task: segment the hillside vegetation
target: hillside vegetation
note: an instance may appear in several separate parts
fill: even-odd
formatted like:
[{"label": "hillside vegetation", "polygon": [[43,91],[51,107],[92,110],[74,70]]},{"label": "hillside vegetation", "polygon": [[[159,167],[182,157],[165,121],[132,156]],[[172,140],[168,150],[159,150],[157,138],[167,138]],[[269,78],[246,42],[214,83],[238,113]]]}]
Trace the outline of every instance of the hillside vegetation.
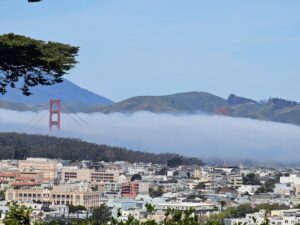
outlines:
[{"label": "hillside vegetation", "polygon": [[86,142],[78,139],[60,138],[49,136],[12,133],[0,133],[0,159],[23,159],[27,157],[37,157],[56,158],[70,160],[74,161],[79,160],[108,161],[107,162],[117,161],[140,162],[147,162],[167,164],[170,159],[181,157],[182,159],[182,164],[190,165],[194,164],[203,165],[203,162],[197,158],[193,158],[183,157],[176,154],[167,153],[161,154],[156,154],[129,150],[125,148],[106,146],[108,145],[99,145]]},{"label": "hillside vegetation", "polygon": [[271,98],[268,100],[258,102],[254,100],[237,96],[232,94],[226,99],[204,92],[190,92],[186,93],[181,93],[172,95],[160,96],[145,96],[135,97],[116,103],[102,107],[99,111],[106,113],[122,112],[123,113],[132,113],[140,111],[149,111],[155,113],[187,114],[195,114],[199,113],[210,114],[221,114],[226,116],[235,117],[251,118],[254,119],[279,122],[300,125],[300,104],[296,102],[278,98]]},{"label": "hillside vegetation", "polygon": [[[83,97],[79,103],[74,96],[67,99],[62,99],[62,111],[66,113],[75,112],[91,113],[98,112],[107,114],[114,113],[133,113],[141,111],[146,111],[154,113],[181,114],[219,114],[234,117],[238,117],[255,119],[300,125],[300,103],[279,98],[272,98],[262,101],[257,101],[247,98],[237,96],[232,94],[226,99],[220,97],[206,92],[188,92],[186,93],[180,93],[162,96],[139,96],[130,98],[116,103],[110,102],[101,103],[101,101],[87,101]],[[37,104],[29,98],[24,102],[12,101],[13,98],[2,97],[0,100],[0,108],[22,111],[34,111],[47,109],[48,105],[48,100],[43,100],[44,104],[41,105]],[[34,97],[38,99],[39,94],[38,91]],[[79,90],[78,94],[83,93]],[[75,93],[77,91],[69,91]],[[56,96],[59,97],[58,92]]]},{"label": "hillside vegetation", "polygon": [[130,113],[140,111],[150,111],[156,113],[194,113],[201,112],[214,113],[215,109],[221,106],[226,105],[226,100],[212,94],[204,92],[189,92],[187,93],[180,93],[171,95],[161,96],[142,96],[130,98],[121,102],[103,107],[102,112],[106,113],[121,112],[128,112]]}]

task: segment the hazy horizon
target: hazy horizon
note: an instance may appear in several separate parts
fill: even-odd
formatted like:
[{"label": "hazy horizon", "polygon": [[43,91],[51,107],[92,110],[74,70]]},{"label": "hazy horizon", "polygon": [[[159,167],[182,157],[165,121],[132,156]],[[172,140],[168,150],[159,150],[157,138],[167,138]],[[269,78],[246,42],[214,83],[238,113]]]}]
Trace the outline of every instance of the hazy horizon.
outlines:
[{"label": "hazy horizon", "polygon": [[[46,111],[39,113],[35,119],[29,123],[30,118],[37,114],[30,112],[19,112],[7,110],[0,110],[0,131],[11,132],[24,132],[34,134],[39,134],[78,138],[95,143],[124,147],[131,149],[157,153],[168,152],[176,153],[187,156],[193,156],[202,159],[211,159],[216,158],[220,159],[241,160],[279,161],[283,163],[288,162],[294,163],[300,159],[298,152],[300,144],[300,127],[294,125],[240,118],[235,118],[207,115],[182,115],[178,116],[165,114],[155,114],[147,112],[140,112],[132,114],[124,114],[120,113],[108,114],[103,114],[97,113],[89,114],[79,113],[78,115],[89,124],[77,124],[69,117],[73,115],[62,114],[63,127],[59,133],[49,133],[48,128],[48,121],[46,115]],[[43,116],[47,119],[40,120]]]}]

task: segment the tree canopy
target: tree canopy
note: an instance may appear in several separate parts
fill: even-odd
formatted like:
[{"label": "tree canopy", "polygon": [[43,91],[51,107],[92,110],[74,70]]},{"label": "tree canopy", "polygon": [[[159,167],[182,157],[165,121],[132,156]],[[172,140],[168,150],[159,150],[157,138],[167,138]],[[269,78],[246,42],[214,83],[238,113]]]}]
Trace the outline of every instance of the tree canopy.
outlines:
[{"label": "tree canopy", "polygon": [[47,42],[30,38],[25,36],[10,33],[8,34],[0,35],[0,93],[4,95],[7,91],[7,86],[20,89],[24,95],[31,95],[30,88],[39,85],[52,85],[63,81],[62,76],[66,74],[70,69],[74,67],[77,62],[76,57],[80,48],[69,45],[56,42]]},{"label": "tree canopy", "polygon": [[177,167],[181,165],[183,165],[183,159],[180,157],[176,157],[169,159],[167,163],[168,166],[171,167]]},{"label": "tree canopy", "polygon": [[69,213],[73,213],[77,212],[81,210],[86,210],[86,208],[85,207],[81,205],[78,205],[74,206],[76,205],[67,204],[67,205],[69,209]]},{"label": "tree canopy", "polygon": [[[248,213],[252,213],[257,212],[264,208],[269,214],[271,210],[277,210],[286,209],[287,206],[276,204],[262,204],[258,205],[253,209],[250,204],[239,205],[238,207],[230,207],[219,213],[210,215],[210,216],[201,218],[195,213],[195,209],[191,208],[184,210],[167,209],[164,214],[165,218],[162,222],[157,222],[151,217],[156,211],[155,205],[145,204],[146,212],[144,221],[140,221],[131,215],[129,215],[126,221],[120,220],[112,217],[110,209],[106,205],[102,205],[99,207],[94,209],[93,212],[92,217],[85,219],[75,219],[66,223],[62,221],[54,220],[50,221],[50,223],[45,223],[38,220],[34,220],[31,214],[32,210],[23,205],[19,205],[16,203],[11,203],[8,211],[3,222],[6,225],[31,225],[29,224],[38,225],[57,225],[61,224],[63,225],[67,224],[78,225],[108,225],[106,224],[115,225],[222,225],[223,218],[237,218],[244,217]],[[270,225],[269,220],[267,218],[259,225]],[[118,218],[123,214],[118,209]]]},{"label": "tree canopy", "polygon": [[[164,164],[171,158],[175,157],[177,154],[165,153],[157,154],[139,151],[135,151],[124,148],[107,146],[108,145],[99,145],[87,142],[77,139],[53,137],[49,136],[12,133],[0,133],[0,159],[23,159],[27,157],[44,157],[57,159],[57,158],[74,161],[81,160],[104,161],[109,162],[126,160],[131,163],[138,162],[160,164]],[[199,159],[183,157],[184,161],[186,165],[203,165],[203,161]],[[167,167],[162,172],[164,176],[167,172]]]},{"label": "tree canopy", "polygon": [[244,175],[242,177],[244,186],[245,185],[259,185],[261,184],[258,174],[252,173],[248,173],[250,174]]},{"label": "tree canopy", "polygon": [[31,223],[31,216],[30,218],[31,213],[31,209],[28,208],[23,205],[19,205],[15,202],[12,202],[9,206],[9,210],[5,216],[3,223],[6,225],[21,225],[19,224],[26,225],[30,225]]},{"label": "tree canopy", "polygon": [[142,176],[139,174],[134,174],[133,176],[132,174],[131,181],[139,180],[142,180]]}]

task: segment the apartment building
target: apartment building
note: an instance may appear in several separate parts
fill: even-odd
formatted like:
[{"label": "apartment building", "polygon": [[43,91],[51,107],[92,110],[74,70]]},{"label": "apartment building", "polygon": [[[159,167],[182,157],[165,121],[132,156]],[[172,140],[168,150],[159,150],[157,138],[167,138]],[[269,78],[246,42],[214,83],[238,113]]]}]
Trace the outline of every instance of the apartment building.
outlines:
[{"label": "apartment building", "polygon": [[122,184],[121,189],[121,196],[124,197],[134,198],[139,194],[145,194],[149,193],[149,184],[145,182],[135,181],[131,181],[133,182],[124,183]]},{"label": "apartment building", "polygon": [[224,221],[225,225],[247,224],[250,225],[259,225],[263,223],[266,219],[266,217],[269,221],[269,224],[280,225],[292,225],[299,224],[300,222],[300,210],[298,209],[291,209],[289,210],[275,210],[271,211],[271,215],[267,215],[265,210],[261,210],[258,212],[250,214],[246,214],[246,217],[242,218],[225,219]]},{"label": "apartment building", "polygon": [[40,183],[44,181],[44,173],[42,172],[25,171],[24,171],[20,173],[20,177],[17,178],[17,180],[33,180],[38,183]]},{"label": "apartment building", "polygon": [[138,194],[139,186],[139,182],[129,182],[127,183],[123,183],[121,187],[121,196],[124,197],[135,198]]},{"label": "apartment building", "polygon": [[63,182],[74,181],[96,183],[105,182],[103,183],[110,182],[117,182],[119,179],[119,170],[115,169],[104,169],[97,171],[93,169],[79,169],[76,167],[63,167],[61,173],[61,178]]},{"label": "apartment building", "polygon": [[300,200],[300,176],[297,174],[290,174],[289,176],[285,177],[286,176],[280,177],[280,182],[281,184],[285,184],[291,187],[291,191],[292,189],[297,199]]},{"label": "apartment building", "polygon": [[160,203],[156,205],[158,210],[163,210],[172,209],[184,211],[192,208],[195,209],[195,213],[199,215],[209,215],[214,212],[215,212],[215,206],[212,204],[192,202],[166,202],[164,203]]},{"label": "apartment building", "polygon": [[91,182],[117,182],[119,179],[119,170],[115,169],[103,169],[105,170],[95,171],[91,172],[91,177],[90,175]]},{"label": "apartment building", "polygon": [[61,171],[61,179],[63,182],[74,181],[85,181],[89,182],[90,181],[91,171],[93,170],[87,169],[79,169],[76,167],[63,167]]},{"label": "apartment building", "polygon": [[100,201],[100,197],[102,193],[101,191],[97,191],[83,190],[79,187],[65,186],[55,186],[53,189],[37,188],[8,189],[6,192],[6,200],[9,201],[26,202],[49,203],[53,205],[62,205],[67,204],[78,205],[82,205],[89,209],[97,207],[101,205]]},{"label": "apartment building", "polygon": [[13,182],[17,179],[16,178],[20,176],[20,173],[18,172],[0,172],[0,179],[4,181]]},{"label": "apartment building", "polygon": [[108,193],[115,193],[115,194],[119,193],[121,188],[121,184],[116,182],[108,182],[103,184],[105,189],[105,192]]},{"label": "apartment building", "polygon": [[[266,211],[265,210],[261,210],[258,212],[250,214],[245,214],[247,215],[243,218],[238,218],[224,219],[224,224],[227,225],[245,224],[254,225],[259,225],[265,221],[266,213]],[[278,225],[280,225],[279,223]]]},{"label": "apartment building", "polygon": [[58,162],[59,161],[45,158],[28,158],[25,160],[20,160],[19,163],[18,167],[21,173],[22,172],[41,172],[43,173],[44,181],[52,182],[53,181],[57,178],[57,166]]},{"label": "apartment building", "polygon": [[229,182],[230,186],[234,188],[238,188],[242,186],[243,184],[243,178],[239,175],[231,175],[229,178]]},{"label": "apartment building", "polygon": [[239,194],[243,194],[247,193],[251,195],[254,195],[256,191],[260,186],[261,185],[241,185],[237,190]]}]

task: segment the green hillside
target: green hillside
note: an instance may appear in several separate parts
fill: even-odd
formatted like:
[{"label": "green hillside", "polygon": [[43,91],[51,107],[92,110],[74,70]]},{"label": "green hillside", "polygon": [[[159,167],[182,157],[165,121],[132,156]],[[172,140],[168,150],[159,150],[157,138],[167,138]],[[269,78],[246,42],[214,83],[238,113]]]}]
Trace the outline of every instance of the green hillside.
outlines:
[{"label": "green hillside", "polygon": [[[120,113],[132,113],[142,111],[147,111],[155,113],[184,114],[220,114],[232,117],[236,117],[249,118],[261,120],[272,121],[300,125],[300,104],[296,102],[291,101],[278,98],[271,98],[266,101],[255,101],[251,99],[237,96],[232,94],[226,99],[217,96],[206,92],[187,92],[161,96],[143,96],[133,97],[119,102],[104,106],[99,104],[77,103],[67,103],[63,102],[62,111],[67,113],[74,112],[92,113],[97,112],[106,113],[106,114],[119,112]],[[47,105],[24,104],[4,101],[0,101],[0,108],[21,111],[34,111],[47,109]]]},{"label": "green hillside", "polygon": [[102,112],[107,113],[119,112],[130,113],[140,111],[148,111],[156,113],[195,113],[200,112],[209,113],[213,113],[217,108],[227,104],[226,100],[220,97],[204,92],[189,92],[187,93],[180,93],[171,95],[161,96],[142,96],[130,98],[126,100],[107,106],[103,107]]},{"label": "green hillside", "polygon": [[75,161],[80,160],[105,161],[109,162],[118,161],[127,161],[133,163],[133,162],[158,163],[166,164],[168,160],[180,157],[184,165],[191,165],[196,164],[201,165],[205,164],[200,159],[191,157],[185,157],[170,153],[156,154],[139,151],[133,151],[125,148],[106,146],[108,145],[99,145],[83,141],[78,139],[60,138],[49,136],[12,133],[0,133],[0,159],[23,159],[27,157],[41,157],[62,159]]},{"label": "green hillside", "polygon": [[[271,98],[267,101],[258,102],[251,99],[230,95],[227,100],[217,96],[204,92],[187,92],[189,93],[184,93],[162,96],[148,96],[134,97],[99,109],[100,112],[109,113],[117,112],[128,113],[132,113],[140,111],[149,111],[155,113],[163,113],[194,114],[198,113],[215,114],[221,114],[226,116],[235,117],[250,118],[254,119],[279,122],[300,125],[300,105],[296,102],[291,101],[278,98]],[[221,108],[225,108],[225,112],[219,113]]]},{"label": "green hillside", "polygon": [[229,105],[230,111],[229,116],[238,117],[250,118],[262,120],[279,122],[284,123],[289,123],[297,125],[300,125],[300,105],[296,102],[286,100],[277,98],[272,98],[267,101],[258,103],[246,103],[234,105]]}]

